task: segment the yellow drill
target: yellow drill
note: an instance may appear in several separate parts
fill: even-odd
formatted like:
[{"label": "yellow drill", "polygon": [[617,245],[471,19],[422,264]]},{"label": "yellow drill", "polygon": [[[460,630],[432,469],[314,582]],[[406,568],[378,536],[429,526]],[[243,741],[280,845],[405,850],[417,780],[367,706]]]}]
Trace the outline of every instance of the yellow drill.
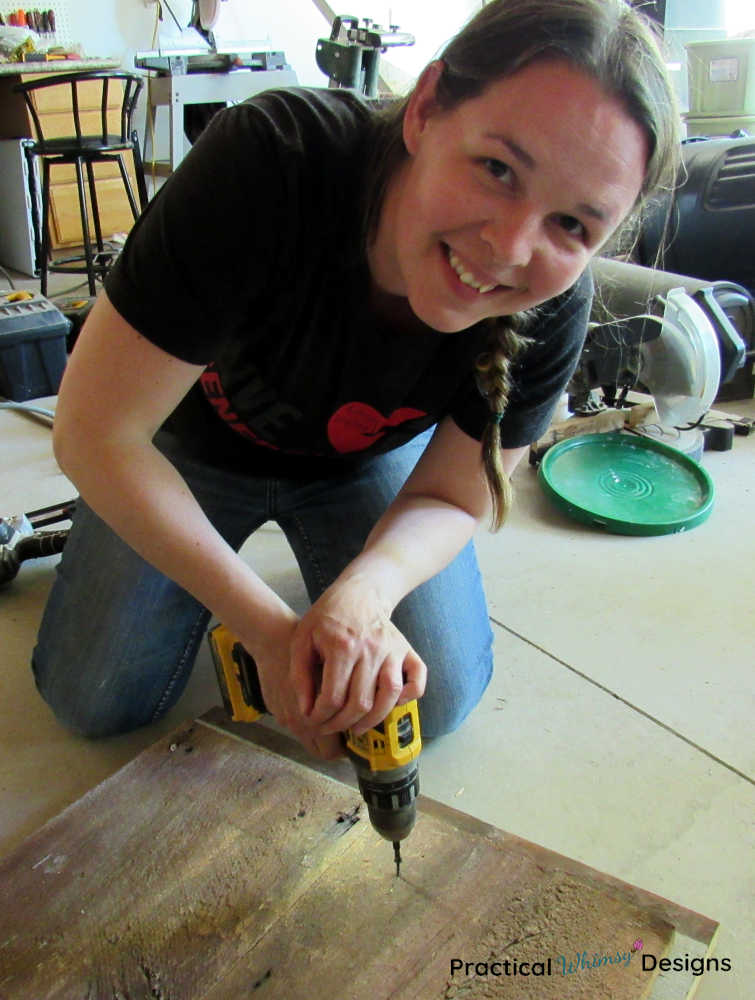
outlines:
[{"label": "yellow drill", "polygon": [[[416,817],[416,799],[419,792],[418,758],[421,751],[421,738],[417,704],[415,699],[405,705],[394,707],[381,723],[356,737],[349,729],[343,734],[346,751],[355,768],[360,791],[367,805],[371,824],[378,834],[393,844],[397,878],[401,865],[400,843],[411,833]],[[233,721],[253,722],[267,711],[261,689],[255,661],[245,648],[224,625],[216,625],[207,635],[226,712]]]}]

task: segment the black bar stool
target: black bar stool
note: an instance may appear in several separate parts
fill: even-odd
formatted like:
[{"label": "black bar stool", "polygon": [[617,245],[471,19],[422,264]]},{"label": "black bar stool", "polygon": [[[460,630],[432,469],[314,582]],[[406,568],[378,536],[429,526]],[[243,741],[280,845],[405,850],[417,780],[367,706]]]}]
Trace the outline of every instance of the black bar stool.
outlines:
[{"label": "black bar stool", "polygon": [[[56,74],[15,85],[14,89],[23,93],[36,130],[36,140],[27,147],[28,155],[39,157],[42,163],[42,212],[39,259],[42,295],[47,295],[48,272],[87,274],[90,296],[96,295],[95,279],[103,280],[114,260],[114,254],[106,251],[102,235],[93,164],[99,162],[117,162],[134,221],[146,206],[148,200],[142,160],[137,133],[131,125],[138,98],[143,86],[143,77],[122,71],[94,71],[82,73]],[[50,202],[50,171],[52,164],[75,164],[81,220],[84,254],[51,261],[51,243],[49,222]],[[45,136],[32,95],[37,89],[68,86],[75,135],[63,137]],[[100,111],[101,130],[87,132],[82,126],[78,86],[89,81],[99,82],[101,88]],[[113,121],[108,122],[108,99],[111,80],[122,88],[119,117],[120,131],[110,131]],[[139,204],[137,204],[123,155],[128,150],[132,150]],[[84,169],[86,169],[95,236],[95,246],[90,238],[89,217],[84,180]]]}]

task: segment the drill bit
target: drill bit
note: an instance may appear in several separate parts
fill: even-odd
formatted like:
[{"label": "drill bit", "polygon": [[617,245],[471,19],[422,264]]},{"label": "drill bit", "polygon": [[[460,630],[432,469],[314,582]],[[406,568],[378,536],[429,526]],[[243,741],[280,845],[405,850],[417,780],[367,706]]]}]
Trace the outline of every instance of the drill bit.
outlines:
[{"label": "drill bit", "polygon": [[394,855],[396,866],[396,877],[398,878],[400,875],[401,856],[400,851],[400,841],[393,841]]}]

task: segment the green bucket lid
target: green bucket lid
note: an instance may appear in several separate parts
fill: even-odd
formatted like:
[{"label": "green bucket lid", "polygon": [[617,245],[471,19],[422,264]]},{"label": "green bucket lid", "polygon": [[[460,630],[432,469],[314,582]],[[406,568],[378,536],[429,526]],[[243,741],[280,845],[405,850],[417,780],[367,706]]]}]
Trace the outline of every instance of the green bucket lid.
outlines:
[{"label": "green bucket lid", "polygon": [[616,433],[582,435],[565,440],[549,449],[540,463],[539,480],[545,492],[557,507],[578,521],[616,533],[631,535],[660,535],[688,530],[703,522],[712,510],[714,495],[713,483],[707,471],[695,461],[675,448],[643,436]]}]

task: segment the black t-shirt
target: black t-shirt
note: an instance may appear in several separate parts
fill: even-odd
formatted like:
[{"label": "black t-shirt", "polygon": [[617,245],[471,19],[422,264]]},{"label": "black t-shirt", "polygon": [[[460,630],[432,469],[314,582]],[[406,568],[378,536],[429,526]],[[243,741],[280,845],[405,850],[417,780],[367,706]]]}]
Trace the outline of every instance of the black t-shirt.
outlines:
[{"label": "black t-shirt", "polygon": [[[189,451],[225,467],[258,475],[321,476],[343,471],[366,457],[397,447],[449,414],[464,432],[479,439],[490,413],[474,379],[474,361],[486,345],[484,323],[455,334],[438,333],[428,327],[396,328],[373,306],[363,237],[362,199],[366,168],[374,152],[374,112],[363,98],[344,90],[294,88],[267,92],[218,114],[139,219],[105,285],[109,298],[121,315],[154,344],[180,359],[207,366],[201,378],[165,425]],[[540,308],[537,325],[528,332],[535,340],[514,367],[514,389],[500,430],[503,447],[526,445],[543,433],[583,346],[592,288],[588,273],[572,289]]]}]

